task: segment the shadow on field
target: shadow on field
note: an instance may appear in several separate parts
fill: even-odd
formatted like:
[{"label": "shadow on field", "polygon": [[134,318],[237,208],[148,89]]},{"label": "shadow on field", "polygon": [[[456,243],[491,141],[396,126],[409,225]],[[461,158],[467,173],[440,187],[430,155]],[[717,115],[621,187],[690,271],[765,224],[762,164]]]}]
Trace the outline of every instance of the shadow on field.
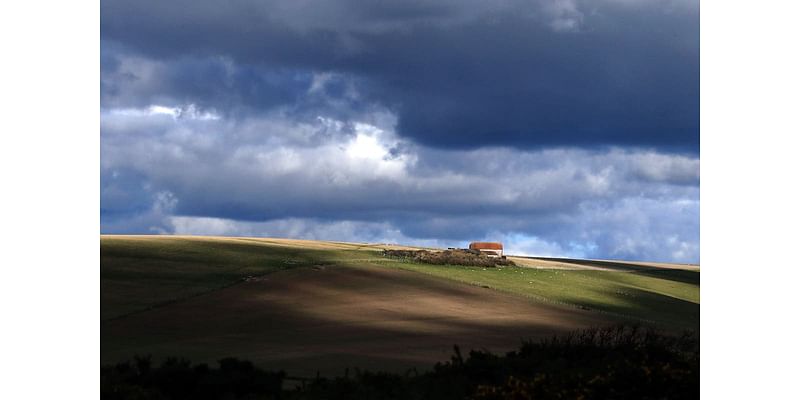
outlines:
[{"label": "shadow on field", "polygon": [[283,247],[237,239],[181,238],[167,237],[102,237],[100,250],[101,262],[101,319],[106,320],[168,304],[232,285],[247,277],[259,276],[278,271],[313,265],[347,255],[347,251],[310,249]]},{"label": "shadow on field", "polygon": [[407,271],[379,268],[334,266],[323,269],[302,268],[277,272],[255,280],[144,312],[101,322],[101,358],[104,363],[112,363],[150,353],[157,361],[176,354],[198,361],[209,363],[223,357],[247,359],[262,367],[284,369],[292,374],[313,375],[318,371],[328,376],[341,374],[345,367],[369,368],[374,370],[403,371],[413,367],[424,368],[448,356],[455,342],[466,348],[484,348],[494,351],[507,351],[525,339],[545,337],[570,330],[619,322],[619,318],[578,309],[533,302],[527,299],[480,287],[460,284]]},{"label": "shadow on field", "polygon": [[644,267],[640,269],[634,270],[633,273],[646,276],[695,285],[700,285],[700,274],[698,271],[684,270],[656,269]]},{"label": "shadow on field", "polygon": [[660,324],[667,324],[671,330],[699,330],[700,318],[700,305],[693,302],[653,292],[627,286],[620,285],[614,289],[612,293],[602,292],[595,289],[596,293],[611,294],[616,298],[616,302],[597,303],[587,299],[591,296],[579,299],[575,299],[573,303],[583,308],[601,313],[607,313],[643,323],[656,324],[652,319],[651,315],[658,315]]},{"label": "shadow on field", "polygon": [[620,261],[589,260],[558,258],[538,257],[519,257],[522,258],[534,259],[557,262],[564,264],[569,264],[577,266],[596,267],[625,272],[630,272],[641,275],[683,283],[698,285],[700,284],[700,271],[677,269],[661,268],[646,266]]}]

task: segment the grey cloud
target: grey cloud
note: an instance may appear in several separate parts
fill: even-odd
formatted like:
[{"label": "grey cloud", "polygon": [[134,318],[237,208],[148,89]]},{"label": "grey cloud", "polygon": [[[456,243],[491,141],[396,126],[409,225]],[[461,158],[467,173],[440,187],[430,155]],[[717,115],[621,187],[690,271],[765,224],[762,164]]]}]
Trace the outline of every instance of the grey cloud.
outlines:
[{"label": "grey cloud", "polygon": [[[319,221],[320,226],[346,220],[366,226],[373,223],[417,240],[466,240],[495,231],[518,232],[570,248],[576,229],[563,230],[563,226],[581,226],[580,220],[593,221],[581,229],[589,232],[601,225],[612,226],[638,243],[650,239],[651,244],[620,245],[621,238],[601,240],[608,232],[580,240],[597,244],[599,254],[633,257],[657,253],[656,241],[684,237],[698,226],[688,218],[685,226],[659,225],[646,235],[656,218],[672,218],[669,212],[661,214],[657,206],[698,199],[698,161],[695,157],[627,149],[584,150],[567,148],[532,151],[493,148],[465,151],[437,150],[413,145],[393,133],[390,116],[372,116],[370,120],[388,124],[381,127],[359,122],[342,123],[321,119],[307,121],[285,120],[279,113],[271,118],[244,119],[232,124],[224,119],[198,119],[130,111],[105,113],[102,120],[102,180],[115,189],[102,192],[106,217],[142,213],[142,204],[130,211],[117,193],[128,190],[133,197],[142,192],[142,182],[148,182],[150,194],[169,193],[175,201],[167,216],[210,218],[251,223],[287,220]],[[639,211],[641,203],[650,207],[641,214],[632,214],[627,222],[618,209],[614,220],[599,218],[620,203]],[[642,232],[625,231],[627,223],[640,227]],[[135,176],[133,180],[119,180],[114,174]],[[302,138],[315,137],[314,142]]]},{"label": "grey cloud", "polygon": [[[418,2],[404,3],[340,2],[284,3],[236,1],[222,8],[215,2],[108,1],[103,3],[101,28],[106,50],[170,64],[151,88],[150,98],[180,95],[180,100],[227,112],[255,112],[295,103],[297,94],[305,91],[312,73],[334,73],[344,77],[362,94],[358,102],[339,96],[351,108],[374,103],[392,110],[398,116],[398,133],[422,144],[444,148],[472,148],[495,144],[532,148],[557,145],[632,145],[695,152],[699,144],[699,28],[697,3],[653,2],[646,6],[616,1],[589,2],[565,0],[522,2]],[[107,61],[104,65],[104,92],[109,99],[138,96],[121,83],[132,76],[115,74],[116,63]],[[298,110],[317,105],[300,104]]]}]

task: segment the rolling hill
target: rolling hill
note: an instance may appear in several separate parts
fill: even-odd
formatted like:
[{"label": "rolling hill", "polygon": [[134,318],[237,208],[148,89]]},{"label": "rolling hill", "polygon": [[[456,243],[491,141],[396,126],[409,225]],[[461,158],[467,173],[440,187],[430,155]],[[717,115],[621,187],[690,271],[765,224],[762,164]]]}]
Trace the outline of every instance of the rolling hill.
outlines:
[{"label": "rolling hill", "polygon": [[699,267],[687,265],[515,257],[516,267],[490,268],[427,265],[382,257],[381,249],[409,247],[374,244],[255,238],[169,236],[101,236],[101,362],[105,364],[130,359],[136,355],[151,355],[156,359],[173,356],[211,363],[223,357],[245,358],[267,369],[283,369],[293,375],[310,376],[316,373],[340,375],[349,367],[402,371],[412,368],[426,368],[451,356],[454,343],[464,348],[483,348],[498,352],[517,347],[522,339],[546,337],[575,329],[621,323],[647,324],[674,332],[699,329]]}]

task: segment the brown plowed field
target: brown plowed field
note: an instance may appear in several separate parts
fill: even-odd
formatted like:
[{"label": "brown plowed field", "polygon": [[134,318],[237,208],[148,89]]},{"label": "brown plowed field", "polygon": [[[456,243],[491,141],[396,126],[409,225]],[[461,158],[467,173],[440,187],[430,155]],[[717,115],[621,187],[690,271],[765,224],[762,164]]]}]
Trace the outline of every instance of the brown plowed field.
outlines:
[{"label": "brown plowed field", "polygon": [[326,266],[282,271],[202,295],[102,323],[101,355],[103,364],[129,359],[136,354],[150,354],[157,360],[170,355],[188,357],[194,362],[214,363],[219,358],[231,356],[249,360],[265,368],[286,370],[290,375],[311,376],[319,371],[324,375],[341,375],[345,367],[403,371],[411,367],[428,368],[438,361],[446,361],[453,353],[453,344],[459,344],[465,353],[471,348],[486,348],[496,352],[510,350],[518,346],[521,339],[542,337],[569,330],[615,322],[600,314],[543,303],[481,287],[467,285],[402,270],[373,267]]}]

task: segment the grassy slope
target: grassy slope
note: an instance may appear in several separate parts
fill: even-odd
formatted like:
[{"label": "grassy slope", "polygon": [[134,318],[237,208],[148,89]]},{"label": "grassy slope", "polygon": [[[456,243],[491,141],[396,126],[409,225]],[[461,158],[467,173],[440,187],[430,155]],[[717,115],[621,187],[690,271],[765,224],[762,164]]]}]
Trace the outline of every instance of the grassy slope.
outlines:
[{"label": "grassy slope", "polygon": [[234,284],[249,275],[261,275],[284,269],[326,264],[354,265],[369,264],[414,271],[445,279],[483,286],[528,297],[535,300],[581,307],[642,321],[648,321],[675,328],[699,328],[699,272],[650,269],[646,268],[634,271],[578,271],[519,268],[486,269],[470,267],[424,265],[384,259],[375,251],[376,247],[357,244],[243,239],[158,237],[122,237],[104,236],[101,240],[101,319],[107,319],[146,309]]},{"label": "grassy slope", "polygon": [[328,260],[348,259],[353,258],[352,251],[336,249],[307,249],[263,242],[234,239],[164,237],[102,236],[101,241],[101,320],[112,318],[218,289],[235,283],[248,276],[257,276],[280,270],[303,266],[308,266]]},{"label": "grassy slope", "polygon": [[488,268],[426,265],[411,263],[383,262],[385,265],[419,272],[476,285],[484,286],[529,297],[538,300],[585,308],[646,322],[654,322],[668,327],[683,328],[699,328],[699,272],[662,270],[634,271],[593,271],[536,269],[516,267],[498,268]]}]

